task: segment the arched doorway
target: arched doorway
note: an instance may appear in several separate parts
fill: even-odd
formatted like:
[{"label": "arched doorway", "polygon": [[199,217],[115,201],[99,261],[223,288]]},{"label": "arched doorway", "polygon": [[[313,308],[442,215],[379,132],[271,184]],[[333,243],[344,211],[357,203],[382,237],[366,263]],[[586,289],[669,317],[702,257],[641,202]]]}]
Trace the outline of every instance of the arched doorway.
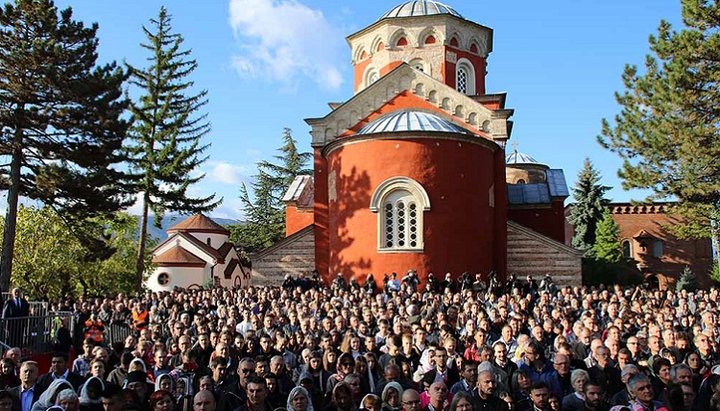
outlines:
[{"label": "arched doorway", "polygon": [[648,289],[652,290],[656,290],[660,288],[660,282],[656,274],[650,274],[645,277],[645,278],[644,282]]}]

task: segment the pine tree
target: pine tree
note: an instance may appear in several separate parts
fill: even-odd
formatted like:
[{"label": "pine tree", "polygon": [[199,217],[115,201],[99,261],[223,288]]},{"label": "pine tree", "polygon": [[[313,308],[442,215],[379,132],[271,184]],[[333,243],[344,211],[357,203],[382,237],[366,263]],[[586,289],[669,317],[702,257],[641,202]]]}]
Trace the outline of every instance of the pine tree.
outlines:
[{"label": "pine tree", "polygon": [[697,282],[696,277],[692,270],[691,270],[689,266],[686,266],[681,274],[681,275],[676,284],[676,291],[679,292],[682,290],[691,291],[697,291]]},{"label": "pine tree", "polygon": [[51,0],[18,0],[13,4],[6,4],[0,10],[0,156],[8,162],[0,166],[0,189],[7,190],[7,203],[0,268],[0,290],[8,290],[11,275],[18,215],[18,199],[22,196],[39,201],[55,209],[69,225],[73,220],[113,212],[128,205],[127,187],[122,184],[125,177],[116,165],[125,160],[121,147],[129,125],[120,118],[128,105],[122,94],[122,86],[127,74],[114,63],[97,66],[97,24],[87,27],[74,19],[70,7],[60,12]]},{"label": "pine tree", "polygon": [[139,242],[136,271],[136,288],[140,289],[145,268],[144,258],[147,239],[147,229],[149,210],[155,214],[155,225],[160,227],[165,212],[197,213],[210,211],[222,202],[213,196],[194,198],[188,195],[188,188],[202,179],[204,175],[193,174],[207,158],[202,153],[209,147],[201,142],[202,137],[209,133],[210,125],[206,115],[199,112],[207,103],[207,91],[193,92],[194,83],[186,79],[197,67],[197,62],[190,58],[191,50],[182,49],[183,38],[180,34],[172,33],[171,17],[165,8],[161,7],[158,18],[150,20],[153,30],[143,27],[148,42],[140,45],[148,51],[150,66],[145,69],[129,66],[131,81],[142,93],[138,101],[131,104],[133,123],[130,134],[133,142],[129,149],[133,159],[132,168],[138,179],[138,189],[142,194],[141,232]]},{"label": "pine tree", "polygon": [[594,259],[610,264],[617,264],[624,260],[620,238],[620,229],[618,225],[614,220],[609,210],[606,208],[601,219],[597,225],[595,236],[595,242],[592,248],[592,252]]},{"label": "pine tree", "polygon": [[258,172],[251,186],[252,190],[252,195],[244,183],[240,190],[240,198],[244,206],[245,216],[245,222],[231,227],[231,237],[233,241],[239,243],[249,252],[258,251],[272,245],[284,237],[285,229],[285,220],[284,205],[281,200],[286,191],[296,176],[312,173],[307,167],[312,154],[299,151],[290,129],[284,128],[282,137],[283,145],[277,150],[281,153],[275,157],[279,164],[264,161],[258,162]]},{"label": "pine tree", "polygon": [[570,210],[568,221],[573,225],[575,233],[572,240],[572,245],[577,249],[584,251],[590,250],[595,242],[595,235],[598,222],[602,219],[604,210],[609,201],[604,198],[605,194],[611,187],[600,185],[600,174],[594,167],[589,158],[585,158],[584,164],[583,168],[578,175],[578,180],[575,186],[572,190],[575,201]]},{"label": "pine tree", "polygon": [[615,94],[622,111],[614,118],[614,125],[603,119],[601,136],[597,138],[603,146],[619,155],[625,161],[619,173],[625,189],[638,188],[652,190],[649,200],[675,198],[680,202],[675,211],[687,219],[669,227],[677,235],[683,238],[706,238],[713,235],[711,221],[717,222],[720,208],[720,113],[718,106],[720,96],[720,0],[681,0],[684,27],[677,32],[666,20],[660,23],[657,35],[651,36],[649,41],[652,54],[646,57],[644,73],[635,66],[626,66],[623,76],[625,92]]}]

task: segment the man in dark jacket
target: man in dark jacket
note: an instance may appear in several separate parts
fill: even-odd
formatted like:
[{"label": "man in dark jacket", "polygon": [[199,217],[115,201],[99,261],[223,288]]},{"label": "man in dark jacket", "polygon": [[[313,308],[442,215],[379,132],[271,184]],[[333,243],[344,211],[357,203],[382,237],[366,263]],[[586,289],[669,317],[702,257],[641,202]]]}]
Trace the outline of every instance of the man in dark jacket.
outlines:
[{"label": "man in dark jacket", "polygon": [[68,354],[60,352],[53,355],[51,361],[51,366],[49,372],[40,377],[37,382],[37,386],[41,392],[45,391],[55,379],[62,378],[68,381],[77,392],[84,382],[84,378],[68,369]]},{"label": "man in dark jacket", "polygon": [[507,411],[509,410],[507,402],[495,396],[496,382],[495,375],[490,371],[483,371],[479,373],[477,383],[477,395],[475,398],[475,410],[480,411]]}]

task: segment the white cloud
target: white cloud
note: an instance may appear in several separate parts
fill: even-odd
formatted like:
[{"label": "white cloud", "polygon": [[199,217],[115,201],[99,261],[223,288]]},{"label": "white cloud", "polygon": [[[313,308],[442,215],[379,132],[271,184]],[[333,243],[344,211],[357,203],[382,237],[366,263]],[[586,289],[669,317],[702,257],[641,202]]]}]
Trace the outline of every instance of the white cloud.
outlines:
[{"label": "white cloud", "polygon": [[210,216],[216,218],[224,218],[238,220],[243,220],[244,216],[243,205],[239,198],[225,198],[223,202],[219,207],[214,210],[210,212]]},{"label": "white cloud", "polygon": [[301,76],[311,79],[323,87],[334,90],[340,87],[343,81],[339,68],[343,60],[343,36],[326,18],[320,10],[313,9],[295,0],[229,0],[230,24],[241,43],[241,52],[232,59],[233,66],[241,76],[257,78],[266,77],[270,79],[292,84]]},{"label": "white cloud", "polygon": [[213,167],[209,174],[212,179],[230,185],[238,185],[247,180],[246,175],[248,171],[247,167],[240,165],[235,165],[225,162],[213,162]]}]

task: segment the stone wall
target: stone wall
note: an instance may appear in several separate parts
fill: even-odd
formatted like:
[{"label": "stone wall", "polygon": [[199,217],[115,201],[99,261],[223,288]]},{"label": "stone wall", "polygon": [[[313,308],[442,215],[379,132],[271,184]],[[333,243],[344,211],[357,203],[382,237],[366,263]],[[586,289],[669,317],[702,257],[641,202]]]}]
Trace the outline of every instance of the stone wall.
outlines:
[{"label": "stone wall", "polygon": [[303,272],[308,278],[315,266],[315,250],[314,225],[310,225],[305,228],[287,237],[276,244],[256,254],[249,255],[252,262],[252,284],[257,286],[272,285],[281,285],[286,274],[296,277]]},{"label": "stone wall", "polygon": [[507,269],[508,275],[514,275],[519,279],[524,279],[527,275],[531,275],[539,281],[545,274],[550,274],[557,285],[580,285],[582,281],[582,266],[581,253],[574,249],[512,221],[508,221],[508,243],[507,248],[508,258]]}]

